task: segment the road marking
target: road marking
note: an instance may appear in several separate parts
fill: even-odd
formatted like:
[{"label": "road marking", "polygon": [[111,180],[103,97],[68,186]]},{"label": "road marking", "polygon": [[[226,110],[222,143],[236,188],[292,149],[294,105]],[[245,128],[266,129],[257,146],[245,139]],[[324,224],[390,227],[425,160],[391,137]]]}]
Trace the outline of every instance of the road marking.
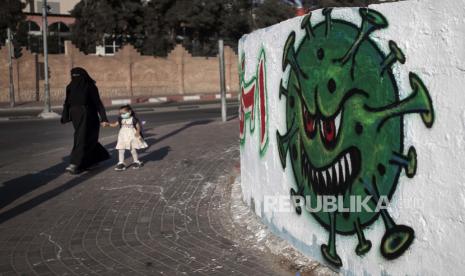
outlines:
[{"label": "road marking", "polygon": [[120,105],[131,104],[131,99],[120,99],[118,100],[112,100],[111,103],[113,105]]},{"label": "road marking", "polygon": [[150,103],[154,103],[167,102],[167,97],[158,97],[154,98],[149,98],[149,100],[148,100]]},{"label": "road marking", "polygon": [[[232,98],[232,94],[231,93],[227,93],[226,96],[227,100],[228,99]],[[216,94],[215,97],[215,99],[221,99],[221,94]]]},{"label": "road marking", "polygon": [[200,100],[200,95],[192,95],[190,96],[183,96],[183,100],[186,101],[191,101]]}]

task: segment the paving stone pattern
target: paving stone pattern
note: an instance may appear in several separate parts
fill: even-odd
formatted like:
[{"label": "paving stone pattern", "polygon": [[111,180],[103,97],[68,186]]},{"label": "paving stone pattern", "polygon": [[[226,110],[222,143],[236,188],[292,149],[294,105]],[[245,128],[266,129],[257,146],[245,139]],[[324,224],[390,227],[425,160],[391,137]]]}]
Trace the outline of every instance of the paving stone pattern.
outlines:
[{"label": "paving stone pattern", "polygon": [[[113,158],[94,170],[75,176],[63,173],[69,148],[58,150],[49,149],[49,153],[33,155],[18,162],[0,167],[0,191],[3,195],[0,207],[0,275],[286,275],[268,256],[264,256],[243,247],[231,239],[231,222],[222,208],[228,205],[223,202],[229,199],[230,171],[239,163],[238,121],[234,120],[223,124],[216,121],[200,121],[162,126],[148,131],[145,136],[151,147],[140,155],[146,166],[139,170],[114,171],[116,152],[112,151]],[[109,149],[114,148],[116,136],[106,138],[101,142]]]}]

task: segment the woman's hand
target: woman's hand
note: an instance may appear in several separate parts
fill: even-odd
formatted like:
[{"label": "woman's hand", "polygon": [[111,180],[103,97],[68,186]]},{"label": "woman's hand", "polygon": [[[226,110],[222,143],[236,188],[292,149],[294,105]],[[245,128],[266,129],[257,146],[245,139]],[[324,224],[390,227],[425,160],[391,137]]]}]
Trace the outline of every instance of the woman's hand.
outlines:
[{"label": "woman's hand", "polygon": [[108,122],[101,122],[101,126],[104,127],[106,127],[110,125]]},{"label": "woman's hand", "polygon": [[135,135],[136,138],[140,138],[141,136],[140,132],[136,132]]}]

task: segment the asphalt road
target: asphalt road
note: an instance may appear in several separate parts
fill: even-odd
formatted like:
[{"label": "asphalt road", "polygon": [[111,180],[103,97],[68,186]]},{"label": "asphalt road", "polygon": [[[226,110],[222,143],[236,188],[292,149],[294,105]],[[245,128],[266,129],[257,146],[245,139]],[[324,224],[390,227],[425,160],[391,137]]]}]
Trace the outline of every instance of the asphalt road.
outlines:
[{"label": "asphalt road", "polygon": [[[28,156],[45,156],[51,153],[72,147],[72,142],[73,129],[71,124],[61,125],[58,120],[49,120],[31,119],[29,120],[13,120],[0,122],[0,169],[6,165],[11,163],[20,161]],[[136,111],[140,120],[145,122],[144,129],[148,131],[162,125],[184,122],[204,120],[216,120],[221,118],[221,114],[219,108],[206,108],[196,105],[185,106],[180,110],[164,112],[154,112],[152,108],[137,108]],[[117,134],[117,130],[112,128],[102,128],[100,134],[101,140]],[[229,120],[236,117],[238,112],[237,105],[230,105],[227,112]],[[112,121],[116,120],[116,115],[110,115],[108,120]]]}]

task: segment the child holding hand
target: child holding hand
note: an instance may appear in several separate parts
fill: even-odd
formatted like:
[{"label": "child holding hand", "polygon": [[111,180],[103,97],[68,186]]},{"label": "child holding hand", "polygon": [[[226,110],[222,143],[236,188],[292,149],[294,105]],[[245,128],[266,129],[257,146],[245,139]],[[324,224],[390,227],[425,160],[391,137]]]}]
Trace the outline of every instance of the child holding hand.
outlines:
[{"label": "child holding hand", "polygon": [[124,162],[125,156],[125,151],[130,150],[133,160],[132,166],[135,170],[141,168],[143,164],[138,158],[137,150],[147,148],[148,146],[144,140],[142,134],[142,128],[140,122],[137,118],[133,110],[130,105],[126,105],[121,107],[119,111],[120,115],[117,122],[111,123],[110,122],[109,126],[114,127],[120,127],[116,148],[119,153],[119,159],[118,163],[115,168],[116,171],[124,171],[127,167]]}]

